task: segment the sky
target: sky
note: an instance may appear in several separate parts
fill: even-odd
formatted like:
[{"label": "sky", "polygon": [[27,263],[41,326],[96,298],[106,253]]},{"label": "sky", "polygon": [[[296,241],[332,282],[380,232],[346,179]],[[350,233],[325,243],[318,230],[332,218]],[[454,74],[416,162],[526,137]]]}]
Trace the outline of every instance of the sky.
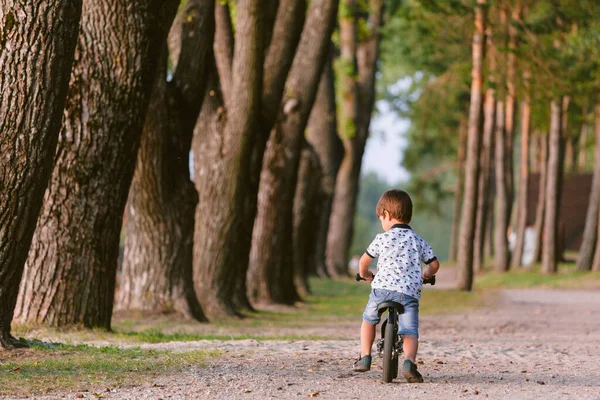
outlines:
[{"label": "sky", "polygon": [[410,175],[405,169],[401,167],[402,155],[407,142],[405,136],[410,124],[409,120],[398,117],[397,113],[389,110],[389,106],[383,101],[379,101],[377,104],[378,113],[374,114],[371,126],[371,133],[366,145],[365,152],[363,158],[362,173],[374,172],[382,179],[391,184],[396,184],[409,179]]}]

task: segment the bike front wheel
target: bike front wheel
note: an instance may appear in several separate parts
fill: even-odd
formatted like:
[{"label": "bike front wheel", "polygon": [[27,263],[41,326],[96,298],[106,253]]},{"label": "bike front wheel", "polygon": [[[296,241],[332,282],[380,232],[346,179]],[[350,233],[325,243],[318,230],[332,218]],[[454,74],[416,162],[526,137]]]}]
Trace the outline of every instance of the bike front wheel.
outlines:
[{"label": "bike front wheel", "polygon": [[383,369],[383,381],[387,383],[391,382],[397,375],[398,371],[398,367],[397,356],[394,349],[397,338],[397,333],[395,328],[392,324],[388,323],[385,328],[384,335],[384,346]]}]

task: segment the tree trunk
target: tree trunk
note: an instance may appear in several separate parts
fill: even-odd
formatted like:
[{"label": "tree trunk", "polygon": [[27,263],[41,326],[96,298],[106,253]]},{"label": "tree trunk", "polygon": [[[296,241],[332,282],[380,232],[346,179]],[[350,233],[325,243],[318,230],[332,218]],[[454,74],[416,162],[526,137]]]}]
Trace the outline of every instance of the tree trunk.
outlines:
[{"label": "tree trunk", "polygon": [[496,187],[495,234],[494,237],[495,272],[504,272],[508,270],[509,260],[509,252],[507,235],[509,219],[509,204],[510,204],[506,163],[507,159],[506,153],[507,145],[507,133],[505,129],[505,107],[504,102],[498,100],[496,113],[495,146],[495,165]]},{"label": "tree trunk", "polygon": [[456,187],[454,195],[452,219],[453,217],[451,232],[449,254],[448,260],[451,262],[455,262],[456,258],[458,239],[458,232],[460,220],[460,210],[462,201],[465,157],[466,140],[468,128],[468,121],[466,117],[462,117],[460,121],[457,157],[457,178]]},{"label": "tree trunk", "polygon": [[73,59],[81,10],[81,0],[47,1],[40,5],[35,1],[23,1],[5,0],[0,7],[0,100],[0,146],[3,155],[0,159],[0,348],[24,347],[11,334],[11,325],[24,266],[52,168]]},{"label": "tree trunk", "polygon": [[54,169],[27,261],[16,310],[16,316],[20,322],[35,322],[53,326],[80,325],[110,329],[122,217],[136,162],[136,157],[161,47],[154,43],[163,43],[177,8],[177,0],[159,4],[152,0],[133,3],[124,1],[87,1],[83,5],[79,38]]},{"label": "tree trunk", "polygon": [[[235,97],[246,96],[243,91],[233,92],[233,79],[239,74],[231,64],[235,62],[231,21],[227,5],[217,4],[217,26],[215,42],[215,56],[218,69],[210,99],[212,114],[203,112],[194,137],[195,170],[202,174],[195,174],[196,186],[201,193],[200,206],[196,213],[196,240],[208,241],[194,245],[194,269],[197,282],[196,287],[207,291],[203,301],[211,304],[211,316],[216,318],[224,311],[234,315],[241,309],[252,309],[246,293],[246,280],[261,168],[266,142],[280,107],[285,81],[292,63],[304,20],[305,4],[304,0],[286,0],[279,3],[268,50],[263,43],[259,44],[260,69],[265,71],[260,76],[260,82],[255,82],[260,94],[258,100],[249,104],[258,119],[253,119],[249,138],[244,137],[244,132],[238,132],[230,139],[224,137],[225,116],[231,113],[231,104],[240,100]],[[231,211],[237,224],[236,229],[215,226],[219,219],[228,220],[222,204],[232,202],[232,196],[240,196],[242,203]],[[235,139],[243,140],[243,146],[238,148],[244,164],[234,165],[238,158],[221,153],[220,142]],[[221,192],[218,186],[221,179],[238,179],[238,175],[244,177],[238,181],[244,188],[236,188],[235,192]],[[236,50],[246,47],[249,38],[240,35],[236,22]],[[210,230],[211,225],[216,230],[219,240],[215,240]],[[230,293],[229,297],[222,296],[219,290]],[[264,4],[255,3],[262,13]],[[263,26],[262,32],[269,31],[269,26]],[[209,280],[214,279],[220,281],[214,283]],[[203,189],[207,195],[202,197]],[[220,216],[215,221],[214,215]]]},{"label": "tree trunk", "polygon": [[490,88],[486,90],[484,106],[484,123],[479,175],[477,203],[477,211],[475,229],[473,264],[474,273],[482,270],[484,265],[484,248],[485,234],[487,226],[488,216],[490,210],[489,206],[491,194],[490,189],[490,181],[493,162],[494,136],[495,129],[496,107],[495,90]]},{"label": "tree trunk", "polygon": [[559,212],[558,207],[560,192],[560,157],[562,137],[561,132],[562,122],[561,101],[555,99],[551,103],[551,119],[549,141],[548,161],[546,189],[546,206],[544,222],[544,233],[542,255],[542,272],[546,274],[552,274],[557,272],[558,226],[558,220]]},{"label": "tree trunk", "polygon": [[584,172],[586,170],[587,162],[587,149],[588,135],[589,125],[587,121],[587,109],[584,112],[584,121],[582,125],[580,137],[579,141],[578,154],[577,161],[578,159],[578,168],[580,172]]},{"label": "tree trunk", "polygon": [[321,211],[320,207],[323,202],[322,185],[317,184],[323,180],[323,173],[317,153],[308,143],[304,141],[302,150],[298,173],[298,182],[294,200],[293,217],[293,262],[295,287],[300,296],[310,293],[310,288],[308,282],[309,273],[315,260],[315,253],[314,249],[316,244],[315,238],[318,233]]},{"label": "tree trunk", "polygon": [[535,225],[535,244],[533,256],[534,262],[539,262],[541,259],[542,239],[543,235],[542,234],[544,226],[544,220],[546,205],[546,184],[547,180],[548,158],[549,135],[540,132],[539,139],[540,144],[538,168],[539,172],[538,197],[536,208]]},{"label": "tree trunk", "polygon": [[293,224],[293,204],[296,187],[301,145],[309,115],[315,100],[320,78],[326,61],[338,6],[337,0],[324,0],[320,2],[311,2],[306,22],[295,57],[286,82],[282,109],[269,139],[260,178],[260,189],[258,197],[258,208],[253,232],[248,273],[248,291],[250,299],[256,303],[274,303],[291,304],[299,299],[293,283],[293,253],[291,231]]},{"label": "tree trunk", "polygon": [[507,231],[510,224],[514,198],[514,173],[513,169],[514,149],[515,126],[516,104],[517,68],[518,37],[519,33],[517,27],[521,18],[522,5],[518,2],[512,9],[510,22],[507,22],[508,38],[508,46],[506,74],[506,83],[507,91],[506,100],[505,129],[506,133],[505,166],[506,189],[507,193],[507,220],[506,225]]},{"label": "tree trunk", "polygon": [[182,24],[174,24],[171,34],[180,40],[172,45],[179,48],[175,62],[176,69],[170,82],[166,82],[167,52],[162,58],[146,120],[136,169],[130,190],[126,211],[125,232],[125,245],[123,269],[116,296],[116,310],[149,310],[157,312],[177,311],[187,317],[202,321],[206,319],[197,300],[192,281],[192,268],[194,213],[198,196],[190,179],[188,158],[190,150],[194,124],[198,116],[204,93],[208,60],[213,45],[214,21],[214,0],[189,0],[177,18]]},{"label": "tree trunk", "polygon": [[[208,86],[192,144],[194,157],[194,178],[199,197],[195,218],[194,243],[194,284],[200,303],[209,319],[239,314],[238,289],[236,285],[239,276],[240,260],[247,259],[244,234],[243,219],[248,192],[247,183],[250,178],[249,165],[259,112],[263,78],[263,12],[260,0],[246,0],[238,3],[236,22],[236,43],[230,70],[236,72],[229,77],[231,83],[224,101],[222,81],[215,65],[212,69]],[[218,59],[216,48],[214,56]]]},{"label": "tree trunk", "polygon": [[[515,249],[512,258],[512,266],[517,267],[522,265],[522,259],[525,241],[525,233],[527,217],[528,188],[529,184],[529,155],[531,110],[530,98],[527,93],[522,104],[521,115],[521,138],[520,173],[517,208],[516,240]],[[528,79],[528,75],[524,79]]]},{"label": "tree trunk", "polygon": [[477,210],[478,179],[479,171],[479,154],[482,129],[482,113],[483,105],[482,96],[485,37],[486,9],[487,5],[486,0],[477,0],[477,5],[475,9],[475,29],[472,46],[472,75],[468,133],[465,172],[465,181],[464,198],[462,206],[458,256],[458,264],[460,269],[459,278],[459,289],[466,291],[471,291],[473,280],[473,253],[476,214]]},{"label": "tree trunk", "polygon": [[321,211],[318,215],[319,225],[317,232],[313,240],[315,247],[315,257],[312,263],[312,272],[321,277],[329,276],[325,262],[326,252],[326,245],[336,179],[343,156],[343,145],[338,135],[337,129],[336,104],[334,81],[334,74],[332,66],[332,55],[331,53],[322,74],[317,96],[310,115],[306,133],[306,138],[316,152],[323,170],[323,177],[321,181],[321,196],[322,202],[320,206]]},{"label": "tree trunk", "polygon": [[368,25],[371,31],[367,39],[357,43],[356,23],[353,8],[356,3],[351,0],[343,2],[340,24],[340,46],[341,54],[339,64],[341,93],[340,100],[340,109],[339,132],[344,144],[345,153],[337,176],[327,242],[326,262],[329,273],[333,276],[348,276],[348,259],[354,231],[354,219],[359,188],[360,172],[373,109],[375,101],[375,78],[382,34],[384,5],[383,0],[370,0],[369,5],[369,18]]},{"label": "tree trunk", "polygon": [[599,208],[600,200],[600,104],[595,106],[595,125],[594,123],[595,139],[594,170],[593,175],[592,186],[590,194],[582,243],[577,264],[577,270],[582,271],[588,271],[592,269],[592,265],[594,254],[599,252],[596,246],[596,242],[598,231]]}]

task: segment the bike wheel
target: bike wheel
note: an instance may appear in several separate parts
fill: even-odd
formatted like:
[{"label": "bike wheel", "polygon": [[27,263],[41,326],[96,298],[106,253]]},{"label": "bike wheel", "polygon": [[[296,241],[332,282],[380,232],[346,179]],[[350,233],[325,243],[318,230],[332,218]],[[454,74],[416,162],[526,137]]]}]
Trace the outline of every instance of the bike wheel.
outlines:
[{"label": "bike wheel", "polygon": [[391,382],[397,376],[398,366],[397,360],[394,354],[394,348],[396,341],[397,337],[397,333],[393,325],[388,323],[385,328],[384,337],[384,347],[383,370],[383,381],[387,383]]}]

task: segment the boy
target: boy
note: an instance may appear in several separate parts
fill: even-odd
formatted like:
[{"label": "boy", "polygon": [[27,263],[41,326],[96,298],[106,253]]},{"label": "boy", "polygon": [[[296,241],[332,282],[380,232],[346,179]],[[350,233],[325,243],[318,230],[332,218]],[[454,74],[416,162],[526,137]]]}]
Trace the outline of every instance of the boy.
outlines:
[{"label": "boy", "polygon": [[[424,381],[417,369],[416,360],[418,345],[418,312],[422,281],[435,275],[439,268],[439,263],[429,244],[412,230],[408,224],[412,217],[412,202],[410,196],[402,190],[388,190],[381,196],[376,208],[376,212],[385,233],[378,234],[362,256],[359,263],[359,275],[368,282],[372,282],[372,290],[364,312],[361,330],[361,358],[354,363],[354,371],[363,372],[370,370],[371,360],[371,349],[375,336],[376,326],[380,321],[376,305],[384,301],[394,301],[403,305],[406,311],[399,316],[400,334],[403,339],[403,351],[406,358],[403,364],[403,375],[410,384]],[[378,257],[376,277],[368,269],[371,260]],[[421,269],[421,262],[427,264],[427,268]]]}]

